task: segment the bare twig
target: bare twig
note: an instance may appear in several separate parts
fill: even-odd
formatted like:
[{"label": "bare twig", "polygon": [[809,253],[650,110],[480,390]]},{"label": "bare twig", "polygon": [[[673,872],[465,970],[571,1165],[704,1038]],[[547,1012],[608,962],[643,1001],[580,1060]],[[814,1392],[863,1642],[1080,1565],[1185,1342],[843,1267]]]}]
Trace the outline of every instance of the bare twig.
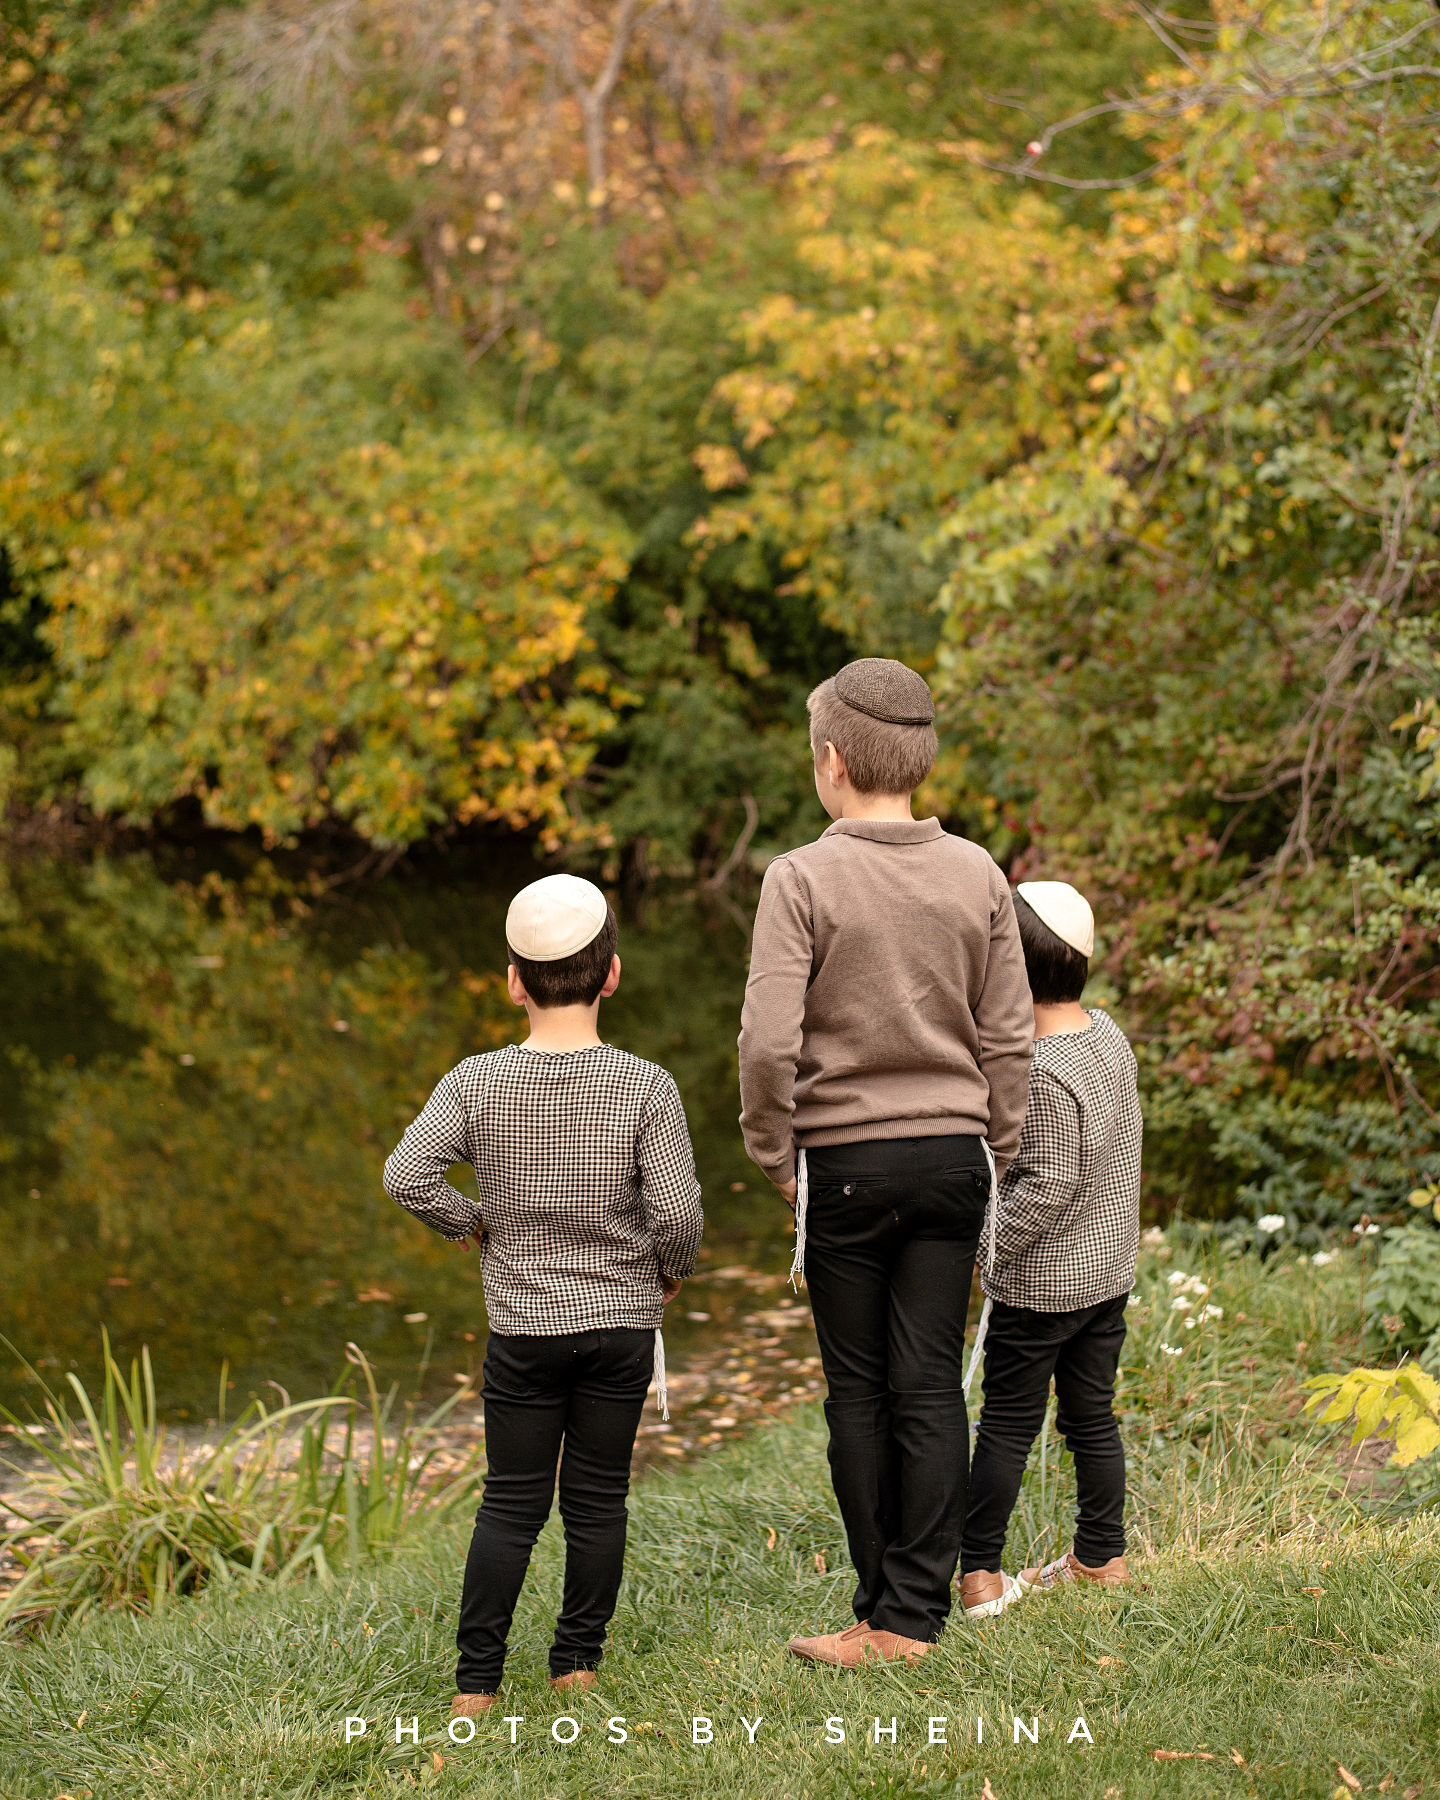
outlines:
[{"label": "bare twig", "polygon": [[741,797],[745,815],[744,824],[730,852],[724,862],[704,884],[707,889],[718,890],[725,887],[731,876],[744,860],[760,820],[760,810],[753,795],[747,791]]}]

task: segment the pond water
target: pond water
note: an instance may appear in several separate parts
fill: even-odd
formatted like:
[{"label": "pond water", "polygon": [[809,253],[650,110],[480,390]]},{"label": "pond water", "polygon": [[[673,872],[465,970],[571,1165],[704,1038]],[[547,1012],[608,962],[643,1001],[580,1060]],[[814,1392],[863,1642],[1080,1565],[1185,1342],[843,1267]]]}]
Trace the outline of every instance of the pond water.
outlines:
[{"label": "pond water", "polygon": [[[382,879],[337,880],[306,868],[202,848],[67,858],[30,856],[0,868],[0,1206],[6,1232],[0,1332],[52,1387],[71,1369],[93,1379],[103,1326],[124,1357],[150,1346],[164,1410],[180,1419],[213,1415],[221,1366],[227,1362],[234,1403],[273,1380],[298,1397],[328,1389],[342,1367],[346,1341],[358,1342],[385,1378],[439,1393],[479,1367],[485,1330],[477,1258],[445,1245],[388,1200],[379,1184],[383,1159],[440,1074],[463,1055],[523,1035],[524,1020],[503,995],[503,916],[511,893],[539,871],[523,853],[508,848],[407,864]],[[623,986],[602,1017],[607,1037],[675,1072],[691,1122],[709,1223],[702,1271],[667,1325],[667,1347],[679,1367],[737,1324],[753,1288],[740,1271],[785,1268],[788,1213],[747,1161],[738,1135],[735,1039],[748,950],[748,916],[732,903],[668,895],[622,913]],[[13,1407],[36,1397],[36,1377],[0,1348],[0,1401]]]}]

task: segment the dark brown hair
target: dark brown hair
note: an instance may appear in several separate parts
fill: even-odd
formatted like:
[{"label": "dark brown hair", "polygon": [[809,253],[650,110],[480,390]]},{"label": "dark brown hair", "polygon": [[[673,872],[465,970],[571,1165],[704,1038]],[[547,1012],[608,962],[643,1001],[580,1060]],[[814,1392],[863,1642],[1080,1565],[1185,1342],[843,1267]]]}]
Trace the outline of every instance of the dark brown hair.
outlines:
[{"label": "dark brown hair", "polygon": [[1014,903],[1032,999],[1043,1006],[1080,1001],[1088,976],[1088,959],[1063,941],[1043,922],[1022,896],[1015,894]]},{"label": "dark brown hair", "polygon": [[599,997],[618,947],[618,923],[613,908],[607,907],[606,921],[594,940],[570,956],[552,961],[536,961],[524,958],[508,946],[510,959],[529,998],[536,1007],[543,1009],[594,1003]]}]

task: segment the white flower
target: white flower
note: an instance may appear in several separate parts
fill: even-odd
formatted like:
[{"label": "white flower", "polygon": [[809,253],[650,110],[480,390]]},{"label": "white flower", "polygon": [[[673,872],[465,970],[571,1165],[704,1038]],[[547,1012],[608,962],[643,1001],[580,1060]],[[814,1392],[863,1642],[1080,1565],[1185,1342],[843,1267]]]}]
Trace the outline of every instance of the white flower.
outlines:
[{"label": "white flower", "polygon": [[1179,1346],[1173,1346],[1166,1342],[1162,1342],[1160,1347],[1163,1353],[1169,1356],[1179,1356],[1183,1354],[1183,1347]]},{"label": "white flower", "polygon": [[1184,1271],[1174,1270],[1167,1277],[1167,1281],[1170,1286],[1178,1286],[1192,1279]]},{"label": "white flower", "polygon": [[1224,1308],[1214,1304],[1207,1304],[1202,1310],[1199,1316],[1202,1321],[1207,1320],[1224,1318]]},{"label": "white flower", "polygon": [[1267,1234],[1277,1233],[1285,1229],[1287,1222],[1285,1215],[1271,1213],[1261,1216],[1256,1222],[1257,1231]]},{"label": "white flower", "polygon": [[1132,1293],[1127,1301],[1127,1307],[1131,1308],[1143,1305],[1144,1303],[1140,1295]]},{"label": "white flower", "polygon": [[1371,1222],[1355,1227],[1355,1236],[1360,1237],[1366,1237],[1380,1234],[1381,1228],[1378,1224]]},{"label": "white flower", "polygon": [[1184,1320],[1185,1329],[1190,1330],[1194,1330],[1197,1324],[1197,1320],[1192,1317]]},{"label": "white flower", "polygon": [[1335,1253],[1327,1250],[1322,1250],[1313,1254],[1310,1260],[1314,1266],[1319,1267],[1327,1266],[1335,1260]]},{"label": "white flower", "polygon": [[1182,1312],[1190,1310],[1192,1306],[1191,1300],[1183,1295],[1176,1295],[1171,1302],[1171,1309]]},{"label": "white flower", "polygon": [[1141,1234],[1139,1241],[1142,1248],[1154,1250],[1163,1246],[1166,1240],[1163,1229],[1153,1226],[1145,1229]]}]

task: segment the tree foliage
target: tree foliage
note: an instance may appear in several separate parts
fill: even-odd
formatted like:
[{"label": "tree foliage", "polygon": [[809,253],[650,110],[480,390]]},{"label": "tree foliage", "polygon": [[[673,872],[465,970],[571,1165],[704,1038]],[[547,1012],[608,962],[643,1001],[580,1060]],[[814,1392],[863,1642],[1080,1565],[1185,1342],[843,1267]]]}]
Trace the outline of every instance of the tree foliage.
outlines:
[{"label": "tree foliage", "polygon": [[1021,872],[1072,876],[1094,892],[1105,927],[1103,976],[1149,1062],[1152,1179],[1186,1202],[1355,1218],[1437,1178],[1440,681],[1435,547],[1440,516],[1440,215],[1433,172],[1440,16],[1427,0],[1217,0],[1210,6],[1005,4],[961,30],[954,8],[793,7],[787,0],[685,0],[397,10],[381,0],[257,0],[236,8],[31,0],[0,78],[0,739],[0,785],[19,808],[72,807],[162,823],[180,801],[278,841],[333,823],[394,849],[472,823],[532,832],[633,872],[732,880],[814,825],[800,710],[807,687],[854,653],[906,654],[934,679],[946,751],[926,799]]},{"label": "tree foliage", "polygon": [[1267,1211],[1324,1193],[1342,1211],[1404,1191],[1406,1170],[1435,1168],[1436,811],[1415,729],[1434,699],[1440,496],[1440,276],[1430,123],[1437,73],[1416,49],[1437,39],[1429,7],[1220,6],[1204,47],[1134,115],[1154,137],[1156,175],[1117,204],[1099,248],[1135,320],[1122,352],[1087,383],[1104,404],[1074,445],[1038,454],[961,504],[943,528],[953,565],[943,599],[946,671],[978,727],[973,764],[1025,866],[1067,867],[1126,920],[1112,962],[1148,1023],[1172,1180],[1203,1206],[1218,1163]]}]

